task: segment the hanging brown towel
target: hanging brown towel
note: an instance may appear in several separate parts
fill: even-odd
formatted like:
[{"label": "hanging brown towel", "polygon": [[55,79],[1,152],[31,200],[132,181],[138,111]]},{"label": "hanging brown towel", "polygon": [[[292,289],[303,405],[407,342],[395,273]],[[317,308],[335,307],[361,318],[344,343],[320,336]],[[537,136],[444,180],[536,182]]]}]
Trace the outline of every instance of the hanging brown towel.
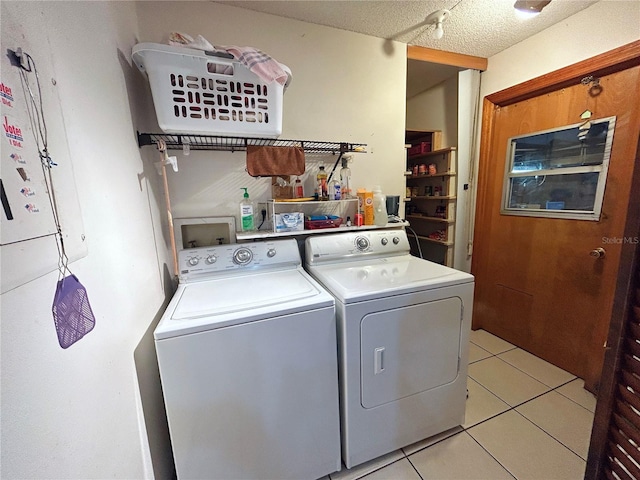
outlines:
[{"label": "hanging brown towel", "polygon": [[283,147],[261,146],[248,146],[246,158],[247,170],[249,174],[254,177],[267,176],[290,175],[302,175],[305,170],[305,156],[303,148],[299,147]]}]

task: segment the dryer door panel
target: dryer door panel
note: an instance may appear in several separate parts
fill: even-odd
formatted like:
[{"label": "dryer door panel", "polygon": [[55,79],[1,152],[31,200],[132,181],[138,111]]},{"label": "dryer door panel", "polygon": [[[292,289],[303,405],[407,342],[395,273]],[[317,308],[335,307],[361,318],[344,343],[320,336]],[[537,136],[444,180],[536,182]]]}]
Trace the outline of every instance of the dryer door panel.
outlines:
[{"label": "dryer door panel", "polygon": [[360,327],[361,349],[361,403],[364,408],[371,408],[450,383],[456,379],[459,369],[462,308],[462,303],[458,296],[431,302],[368,314],[362,318]]}]

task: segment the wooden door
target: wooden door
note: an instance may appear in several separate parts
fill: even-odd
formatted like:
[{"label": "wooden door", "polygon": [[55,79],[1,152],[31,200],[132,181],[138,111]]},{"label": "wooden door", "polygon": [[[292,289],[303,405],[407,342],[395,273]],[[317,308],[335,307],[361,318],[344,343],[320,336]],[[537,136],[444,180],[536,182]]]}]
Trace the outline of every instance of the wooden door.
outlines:
[{"label": "wooden door", "polygon": [[[589,95],[589,87],[579,83],[505,106],[497,106],[485,100],[485,120],[489,120],[491,128],[484,128],[483,148],[478,181],[478,199],[472,269],[476,282],[473,327],[484,329],[584,379],[586,388],[595,391],[600,375],[618,271],[625,222],[637,143],[640,131],[640,108],[637,95],[640,90],[640,67],[636,66],[600,77],[601,93],[596,96]],[[510,216],[500,214],[508,138],[515,136],[579,123],[581,114],[587,109],[594,113],[593,119],[615,116],[616,122],[602,211],[599,221]],[[590,252],[599,247],[606,249],[606,257],[599,259],[590,256]]]}]

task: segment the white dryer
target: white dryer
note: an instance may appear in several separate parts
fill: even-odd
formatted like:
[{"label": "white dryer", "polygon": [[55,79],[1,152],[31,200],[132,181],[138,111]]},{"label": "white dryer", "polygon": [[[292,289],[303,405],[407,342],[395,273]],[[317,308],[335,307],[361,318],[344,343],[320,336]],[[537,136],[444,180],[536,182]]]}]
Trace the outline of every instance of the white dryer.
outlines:
[{"label": "white dryer", "polygon": [[472,275],[411,256],[405,230],[374,230],[308,237],[306,241],[306,269],[335,297],[338,328],[342,446],[343,462],[349,468],[464,423],[468,358],[468,350],[474,283]]},{"label": "white dryer", "polygon": [[178,479],[314,479],[340,469],[340,448],[336,332],[334,299],[303,270],[297,242],[293,239],[237,245],[233,244],[179,251],[180,283],[154,333],[163,392]]}]

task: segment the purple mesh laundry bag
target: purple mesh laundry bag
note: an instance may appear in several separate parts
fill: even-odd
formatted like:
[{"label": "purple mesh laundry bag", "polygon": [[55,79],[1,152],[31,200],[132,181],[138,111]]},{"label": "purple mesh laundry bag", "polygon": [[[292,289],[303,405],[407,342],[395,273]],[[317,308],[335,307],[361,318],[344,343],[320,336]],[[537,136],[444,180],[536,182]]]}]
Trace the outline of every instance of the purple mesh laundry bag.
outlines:
[{"label": "purple mesh laundry bag", "polygon": [[95,324],[95,318],[89,303],[87,292],[83,285],[80,283],[75,275],[69,275],[58,281],[53,303],[52,310],[59,343],[64,350],[82,338],[94,328]]}]

